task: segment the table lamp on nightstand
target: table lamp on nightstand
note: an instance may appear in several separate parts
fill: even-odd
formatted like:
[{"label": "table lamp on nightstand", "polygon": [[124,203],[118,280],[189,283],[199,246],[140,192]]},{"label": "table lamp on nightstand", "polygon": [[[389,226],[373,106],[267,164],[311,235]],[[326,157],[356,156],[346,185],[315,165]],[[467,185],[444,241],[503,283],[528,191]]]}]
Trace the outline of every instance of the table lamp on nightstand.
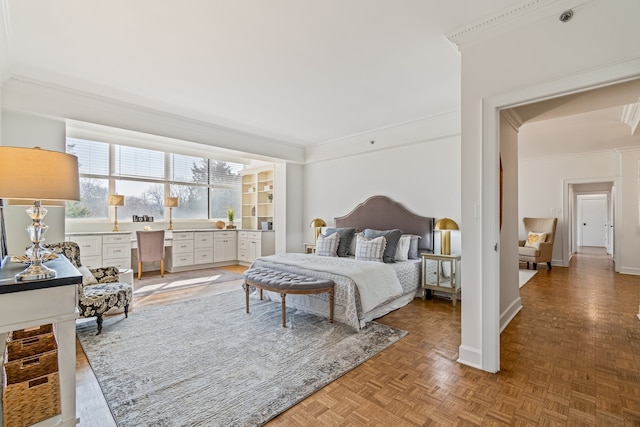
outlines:
[{"label": "table lamp on nightstand", "polygon": [[439,230],[441,233],[441,254],[446,255],[451,255],[450,230],[459,230],[458,226],[454,220],[445,217],[437,221],[434,228],[435,230]]},{"label": "table lamp on nightstand", "polygon": [[314,242],[316,242],[320,233],[321,233],[321,228],[327,226],[326,222],[322,219],[320,218],[316,218],[311,221],[310,226],[310,227],[315,228],[315,237]]}]

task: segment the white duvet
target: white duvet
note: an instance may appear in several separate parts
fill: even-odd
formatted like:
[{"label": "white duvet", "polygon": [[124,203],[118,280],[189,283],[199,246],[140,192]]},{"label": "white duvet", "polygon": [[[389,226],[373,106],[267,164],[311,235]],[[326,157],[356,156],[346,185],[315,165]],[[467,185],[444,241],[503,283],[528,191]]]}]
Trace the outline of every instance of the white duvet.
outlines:
[{"label": "white duvet", "polygon": [[388,300],[402,295],[402,287],[393,268],[381,262],[369,261],[358,261],[348,258],[310,256],[305,254],[293,253],[288,253],[263,257],[260,260],[275,264],[281,264],[341,275],[350,278],[357,286],[363,311],[367,312]]}]

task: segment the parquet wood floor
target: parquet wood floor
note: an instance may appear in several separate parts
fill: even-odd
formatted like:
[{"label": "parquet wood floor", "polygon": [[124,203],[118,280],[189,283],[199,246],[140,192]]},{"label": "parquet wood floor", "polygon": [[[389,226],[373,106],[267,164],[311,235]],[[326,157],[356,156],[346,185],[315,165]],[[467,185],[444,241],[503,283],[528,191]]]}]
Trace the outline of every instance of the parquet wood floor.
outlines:
[{"label": "parquet wood floor", "polygon": [[[637,317],[640,300],[640,276],[614,274],[611,258],[601,254],[579,253],[568,268],[539,266],[539,272],[520,290],[523,308],[501,335],[501,372],[491,374],[456,363],[460,341],[460,305],[454,308],[446,299],[417,300],[377,321],[409,331],[405,338],[269,422],[268,426],[421,426],[493,426],[504,425],[527,426],[581,425],[612,426],[640,426],[640,322]],[[78,407],[82,427],[114,425],[99,388],[82,352],[78,349]],[[167,302],[164,294],[157,304]],[[200,292],[216,292],[209,288]]]}]

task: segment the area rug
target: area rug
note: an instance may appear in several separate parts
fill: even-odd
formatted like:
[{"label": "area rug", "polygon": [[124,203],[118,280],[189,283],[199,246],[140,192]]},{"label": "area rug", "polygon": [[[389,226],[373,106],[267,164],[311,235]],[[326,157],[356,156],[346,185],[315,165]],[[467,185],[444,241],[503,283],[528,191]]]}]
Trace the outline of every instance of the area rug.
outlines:
[{"label": "area rug", "polygon": [[519,287],[522,288],[537,272],[537,270],[519,269]]},{"label": "area rug", "polygon": [[177,274],[166,273],[164,278],[157,274],[153,276],[143,275],[139,281],[136,276],[134,281],[135,297],[139,297],[170,291],[205,285],[212,285],[242,279],[242,275],[233,273],[219,268],[204,269],[184,272]]},{"label": "area rug", "polygon": [[287,309],[287,329],[281,326],[281,304],[251,296],[249,314],[245,313],[244,291],[239,290],[168,305],[137,309],[126,319],[122,316],[105,317],[102,335],[95,336],[95,322],[78,323],[78,336],[118,426],[246,426],[261,425],[383,350],[404,336],[406,332],[373,322],[359,332],[344,324],[337,323],[293,309]]}]

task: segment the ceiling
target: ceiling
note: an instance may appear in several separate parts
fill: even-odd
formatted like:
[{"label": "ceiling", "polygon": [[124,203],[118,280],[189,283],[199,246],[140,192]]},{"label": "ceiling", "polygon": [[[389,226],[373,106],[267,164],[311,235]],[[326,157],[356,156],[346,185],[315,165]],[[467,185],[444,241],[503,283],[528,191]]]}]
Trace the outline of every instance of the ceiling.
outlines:
[{"label": "ceiling", "polygon": [[[307,147],[441,114],[460,110],[460,54],[443,34],[523,4],[521,0],[270,0],[185,0],[181,1],[129,0],[92,1],[80,0],[0,0],[0,12],[7,49],[4,77],[19,76],[63,86]],[[552,105],[550,114],[519,107],[518,112],[523,118],[520,147],[523,156],[591,149],[622,141],[602,136],[605,128],[594,129],[598,124],[612,127],[622,110],[621,103],[577,112]],[[567,142],[563,145],[548,143],[550,132]]]}]

